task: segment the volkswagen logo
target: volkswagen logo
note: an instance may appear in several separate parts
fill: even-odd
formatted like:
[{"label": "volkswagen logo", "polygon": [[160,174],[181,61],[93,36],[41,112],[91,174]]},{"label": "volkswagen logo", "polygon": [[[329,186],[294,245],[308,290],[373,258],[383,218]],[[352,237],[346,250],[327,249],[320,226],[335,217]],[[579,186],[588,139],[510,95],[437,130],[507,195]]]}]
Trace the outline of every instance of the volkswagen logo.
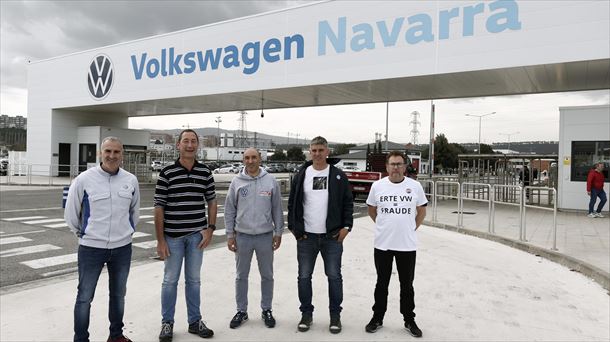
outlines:
[{"label": "volkswagen logo", "polygon": [[112,63],[109,57],[104,54],[100,54],[94,57],[89,66],[87,81],[90,94],[97,100],[103,100],[108,94],[112,87],[114,78],[113,67]]}]

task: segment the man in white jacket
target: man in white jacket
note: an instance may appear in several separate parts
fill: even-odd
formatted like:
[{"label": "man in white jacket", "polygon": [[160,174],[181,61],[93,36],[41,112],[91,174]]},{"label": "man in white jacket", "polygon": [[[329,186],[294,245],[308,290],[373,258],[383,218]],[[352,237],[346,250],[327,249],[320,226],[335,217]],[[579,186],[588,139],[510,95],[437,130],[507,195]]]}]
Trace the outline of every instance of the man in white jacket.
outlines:
[{"label": "man in white jacket", "polygon": [[69,228],[79,237],[78,260],[79,283],[74,312],[74,341],[89,341],[89,334],[88,330],[91,304],[102,268],[106,265],[109,277],[109,316],[110,323],[108,342],[126,342],[130,341],[123,333],[124,298],[126,293],[126,285],[130,267],[132,250],[131,244],[134,231],[139,218],[140,195],[137,178],[120,167],[123,157],[123,146],[119,138],[107,137],[102,141],[100,155],[102,164],[80,174],[70,186],[64,216]]}]

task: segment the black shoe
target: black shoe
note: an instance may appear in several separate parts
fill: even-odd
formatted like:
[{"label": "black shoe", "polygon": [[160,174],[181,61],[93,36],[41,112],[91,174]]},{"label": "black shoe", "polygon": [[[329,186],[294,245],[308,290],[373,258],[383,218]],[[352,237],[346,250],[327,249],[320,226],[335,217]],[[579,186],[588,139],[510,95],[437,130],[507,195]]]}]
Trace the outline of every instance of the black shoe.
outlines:
[{"label": "black shoe", "polygon": [[162,342],[171,342],[173,337],[173,323],[169,323],[166,322],[162,323],[161,331],[159,335],[159,341]]},{"label": "black shoe", "polygon": [[404,325],[411,335],[415,337],[422,337],[422,332],[418,327],[414,320],[408,322],[407,323],[406,321]]},{"label": "black shoe", "polygon": [[374,317],[370,320],[370,321],[365,327],[365,331],[369,333],[373,333],[380,329],[381,328],[383,324],[382,321]]},{"label": "black shoe", "polygon": [[248,320],[248,315],[246,312],[238,311],[234,316],[230,322],[230,328],[233,329],[237,328],[238,327],[244,322]]},{"label": "black shoe", "polygon": [[313,321],[312,316],[311,314],[302,314],[302,317],[298,325],[298,331],[303,332],[305,332],[309,330],[311,325]]},{"label": "black shoe", "polygon": [[189,333],[196,334],[203,338],[209,338],[213,336],[214,334],[213,330],[209,329],[201,319],[200,321],[189,324],[188,331]]},{"label": "black shoe", "polygon": [[272,314],[272,311],[270,310],[263,310],[261,316],[264,321],[265,325],[269,328],[271,328],[275,327],[276,323],[276,321]]},{"label": "black shoe", "polygon": [[341,332],[342,328],[340,317],[339,315],[332,315],[330,320],[329,331],[333,334],[337,334]]}]

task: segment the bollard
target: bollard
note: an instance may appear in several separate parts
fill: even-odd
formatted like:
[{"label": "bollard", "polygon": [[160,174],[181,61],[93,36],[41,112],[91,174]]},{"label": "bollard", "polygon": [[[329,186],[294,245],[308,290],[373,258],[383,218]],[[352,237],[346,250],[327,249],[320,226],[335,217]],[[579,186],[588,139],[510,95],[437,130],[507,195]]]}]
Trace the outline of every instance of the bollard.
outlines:
[{"label": "bollard", "polygon": [[62,208],[64,208],[65,210],[68,194],[69,190],[69,186],[65,186],[63,187],[62,204]]}]

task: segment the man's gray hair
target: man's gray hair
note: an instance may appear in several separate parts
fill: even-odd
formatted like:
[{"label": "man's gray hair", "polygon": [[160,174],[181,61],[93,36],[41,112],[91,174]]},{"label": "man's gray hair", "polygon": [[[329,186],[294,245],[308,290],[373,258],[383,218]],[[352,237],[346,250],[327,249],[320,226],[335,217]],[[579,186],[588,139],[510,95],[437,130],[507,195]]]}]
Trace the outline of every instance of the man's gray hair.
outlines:
[{"label": "man's gray hair", "polygon": [[318,137],[315,137],[311,140],[310,145],[323,145],[326,147],[328,147],[328,143],[326,139],[325,138],[321,136],[316,136]]},{"label": "man's gray hair", "polygon": [[115,142],[119,143],[121,147],[121,150],[123,150],[123,144],[119,137],[112,136],[107,136],[109,137],[105,137],[102,141],[100,147],[105,143],[108,141]]}]

